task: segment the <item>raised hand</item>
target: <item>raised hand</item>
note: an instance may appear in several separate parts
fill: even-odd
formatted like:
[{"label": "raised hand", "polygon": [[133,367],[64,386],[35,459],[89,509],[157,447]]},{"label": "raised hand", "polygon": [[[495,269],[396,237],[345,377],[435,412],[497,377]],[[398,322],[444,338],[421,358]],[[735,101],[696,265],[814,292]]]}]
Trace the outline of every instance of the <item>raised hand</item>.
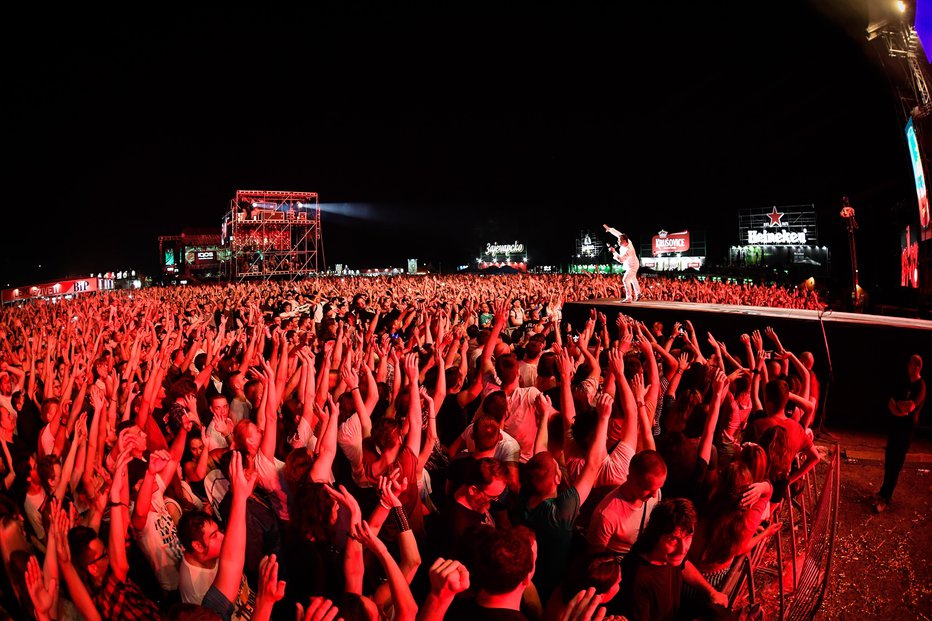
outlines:
[{"label": "raised hand", "polygon": [[232,419],[214,413],[213,420],[214,430],[222,436],[226,437],[231,433],[234,425]]},{"label": "raised hand", "polygon": [[608,354],[609,367],[615,377],[620,379],[624,374],[624,353],[619,349],[611,349]]},{"label": "raised hand", "polygon": [[151,453],[149,456],[148,472],[155,474],[161,472],[171,460],[171,454],[166,450],[158,450]]},{"label": "raised hand", "polygon": [[470,588],[469,572],[466,567],[456,560],[446,560],[442,558],[438,558],[429,569],[429,576],[431,591],[434,595],[451,597]]},{"label": "raised hand", "polygon": [[262,600],[269,600],[274,603],[279,601],[284,597],[286,585],[285,581],[278,580],[279,563],[277,562],[276,555],[272,554],[261,559],[259,567],[259,581],[257,599]]},{"label": "raised hand", "polygon": [[631,384],[631,388],[637,403],[643,403],[650,388],[650,384],[645,386],[643,375],[642,373],[636,373],[633,378]]},{"label": "raised hand", "polygon": [[576,594],[561,612],[559,617],[559,621],[603,621],[606,611],[604,606],[600,606],[601,602],[601,598],[597,595],[594,586],[587,589]]},{"label": "raised hand", "polygon": [[612,396],[607,393],[601,393],[596,401],[596,409],[597,413],[600,418],[608,418],[611,414],[612,405],[614,400]]},{"label": "raised hand", "polygon": [[358,524],[362,519],[362,515],[360,507],[354,496],[341,484],[338,490],[327,485],[323,487],[330,497],[349,510],[351,517],[351,525]]},{"label": "raised hand", "polygon": [[337,607],[333,605],[331,600],[320,597],[312,597],[306,609],[300,603],[296,604],[297,612],[297,621],[334,621],[339,611]]},{"label": "raised hand", "polygon": [[230,462],[230,469],[232,489],[235,495],[241,495],[247,497],[252,494],[256,484],[257,479],[257,475],[254,470],[249,472],[248,474],[244,471],[242,454],[238,451],[233,451]]},{"label": "raised hand", "polygon": [[627,327],[621,337],[618,349],[620,350],[622,354],[627,353],[631,348],[634,336],[632,331],[628,330]]},{"label": "raised hand", "polygon": [[388,476],[380,476],[378,486],[380,502],[384,508],[402,507],[402,504],[397,495],[407,487],[408,482],[406,477],[401,481],[399,481],[401,473],[400,469],[396,469]]},{"label": "raised hand", "polygon": [[355,368],[350,364],[344,364],[341,372],[341,376],[346,386],[346,391],[351,391],[359,387],[359,383],[358,374]]},{"label": "raised hand", "polygon": [[367,548],[377,553],[386,551],[386,546],[372,531],[368,523],[364,520],[351,525],[351,530],[352,536]]},{"label": "raised hand", "polygon": [[46,583],[43,573],[35,556],[31,556],[28,561],[24,577],[27,589],[35,610],[37,619],[50,619],[50,611],[57,601],[57,580],[53,578]]},{"label": "raised hand", "polygon": [[418,382],[419,372],[419,362],[417,353],[410,353],[405,355],[404,360],[404,366],[405,374],[409,381],[414,382]]},{"label": "raised hand", "polygon": [[68,541],[68,534],[71,529],[71,520],[68,512],[60,509],[56,515],[51,516],[50,525],[53,530],[54,528],[57,558],[60,564],[65,565],[71,563],[70,547]]},{"label": "raised hand", "polygon": [[720,369],[716,369],[712,383],[713,387],[713,393],[721,398],[727,390],[728,384],[728,376]]}]

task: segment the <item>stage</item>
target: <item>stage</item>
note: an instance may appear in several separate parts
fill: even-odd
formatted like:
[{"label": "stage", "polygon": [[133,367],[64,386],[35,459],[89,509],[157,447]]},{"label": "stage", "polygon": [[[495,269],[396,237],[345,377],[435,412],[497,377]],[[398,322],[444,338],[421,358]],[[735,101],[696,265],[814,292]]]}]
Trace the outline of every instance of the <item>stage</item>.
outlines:
[{"label": "stage", "polygon": [[[876,431],[881,430],[887,401],[893,390],[906,382],[906,362],[911,354],[917,353],[923,356],[925,364],[922,375],[928,378],[932,363],[932,321],[907,318],[827,311],[823,313],[806,310],[696,303],[643,301],[623,304],[619,299],[596,299],[565,304],[563,318],[575,329],[582,327],[593,307],[607,316],[611,336],[616,336],[615,319],[620,312],[649,324],[659,320],[664,326],[664,333],[668,334],[674,322],[690,320],[695,327],[700,347],[707,356],[710,352],[706,332],[725,342],[731,355],[744,355],[739,335],[770,326],[776,330],[784,346],[793,352],[811,351],[816,358],[815,370],[823,388],[823,400],[827,396],[827,427],[837,426]],[[919,424],[929,425],[928,406]],[[834,378],[829,387],[829,357]],[[764,348],[773,349],[765,335]]]}]

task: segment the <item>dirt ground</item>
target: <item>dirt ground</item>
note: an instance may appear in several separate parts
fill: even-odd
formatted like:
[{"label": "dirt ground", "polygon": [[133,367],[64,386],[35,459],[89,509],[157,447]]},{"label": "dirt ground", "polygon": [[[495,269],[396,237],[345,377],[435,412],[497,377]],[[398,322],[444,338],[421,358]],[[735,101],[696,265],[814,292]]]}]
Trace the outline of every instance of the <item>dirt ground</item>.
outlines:
[{"label": "dirt ground", "polygon": [[882,463],[859,460],[854,464],[843,460],[841,468],[842,475],[838,535],[827,596],[818,619],[929,619],[932,615],[932,539],[929,535],[930,489],[932,482],[928,464],[907,464],[902,472],[893,502],[885,513],[876,514],[866,498],[878,489],[883,476]]},{"label": "dirt ground", "polygon": [[932,501],[932,444],[924,438],[915,442],[900,477],[893,502],[886,512],[877,515],[867,498],[878,490],[883,476],[882,454],[885,438],[878,436],[854,436],[843,434],[841,445],[849,459],[842,459],[838,532],[828,592],[817,620],[883,619],[887,620],[932,619],[932,539],[929,532],[929,518]]}]

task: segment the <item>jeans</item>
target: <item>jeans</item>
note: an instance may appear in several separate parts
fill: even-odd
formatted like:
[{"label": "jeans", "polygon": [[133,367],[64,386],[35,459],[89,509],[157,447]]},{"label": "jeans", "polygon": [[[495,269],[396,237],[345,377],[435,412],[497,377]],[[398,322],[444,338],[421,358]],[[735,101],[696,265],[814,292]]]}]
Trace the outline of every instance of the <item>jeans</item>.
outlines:
[{"label": "jeans", "polygon": [[906,457],[915,429],[914,417],[910,415],[899,417],[889,416],[889,424],[888,441],[885,453],[884,478],[879,497],[886,502],[890,502]]}]

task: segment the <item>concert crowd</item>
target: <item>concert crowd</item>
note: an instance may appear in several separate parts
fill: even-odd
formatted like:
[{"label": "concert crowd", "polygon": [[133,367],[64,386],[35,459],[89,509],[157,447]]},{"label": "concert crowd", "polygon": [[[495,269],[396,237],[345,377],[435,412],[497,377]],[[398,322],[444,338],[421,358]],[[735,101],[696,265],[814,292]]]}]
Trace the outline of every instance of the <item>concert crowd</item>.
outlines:
[{"label": "concert crowd", "polygon": [[[585,324],[570,325],[561,317],[564,302],[622,296],[620,277],[523,275],[319,279],[293,282],[193,286],[91,294],[71,300],[37,301],[0,310],[0,546],[5,566],[0,579],[0,619],[224,620],[375,621],[574,621],[737,618],[730,601],[736,561],[779,532],[774,510],[820,459],[809,430],[819,405],[819,384],[805,343],[786,344],[765,324],[752,334],[712,334],[688,322],[666,325],[592,312]],[[643,281],[641,299],[819,309],[815,293],[801,289],[650,278]]]}]

